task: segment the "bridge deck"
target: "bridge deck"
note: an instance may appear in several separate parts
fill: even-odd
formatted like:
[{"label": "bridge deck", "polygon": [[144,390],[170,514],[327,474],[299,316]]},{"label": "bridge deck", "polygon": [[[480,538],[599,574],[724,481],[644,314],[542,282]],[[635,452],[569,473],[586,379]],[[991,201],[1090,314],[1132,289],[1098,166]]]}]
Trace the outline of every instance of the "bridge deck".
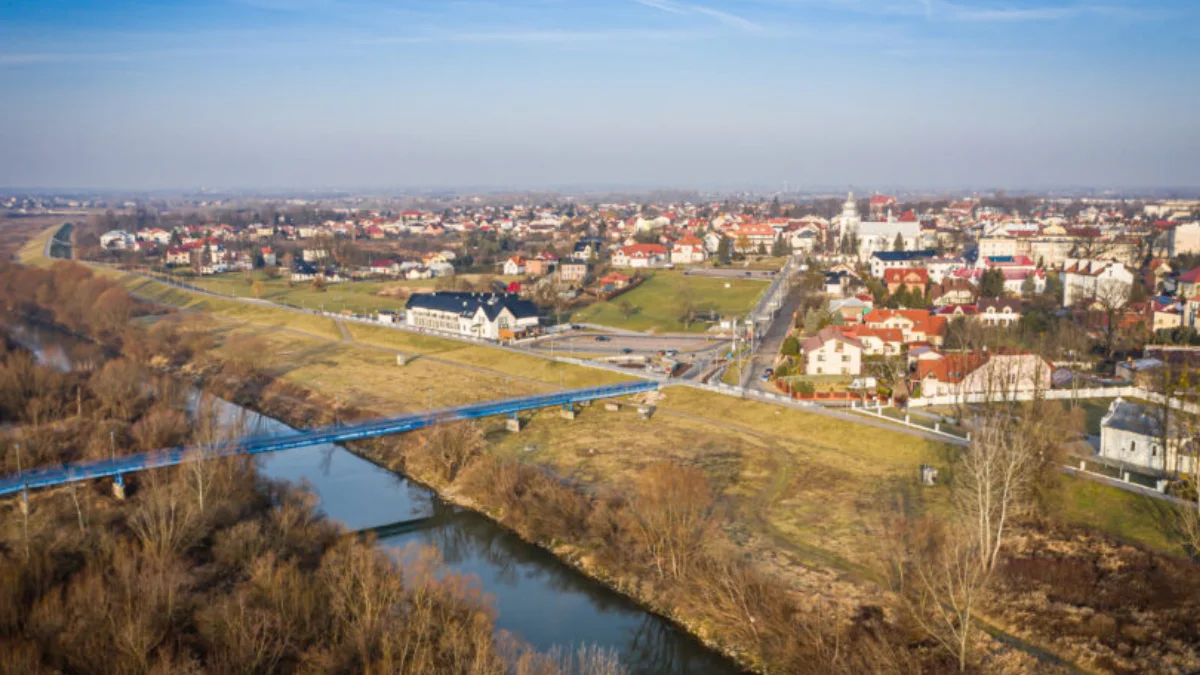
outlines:
[{"label": "bridge deck", "polygon": [[258,454],[326,443],[338,443],[411,431],[440,423],[509,414],[535,409],[628,395],[658,389],[658,382],[640,380],[632,382],[456,406],[346,425],[323,427],[309,430],[279,434],[252,436],[208,447],[188,446],[120,456],[115,458],[78,462],[51,468],[34,469],[0,478],[0,497],[24,490],[43,488],[75,482],[176,465],[185,462],[239,454]]}]

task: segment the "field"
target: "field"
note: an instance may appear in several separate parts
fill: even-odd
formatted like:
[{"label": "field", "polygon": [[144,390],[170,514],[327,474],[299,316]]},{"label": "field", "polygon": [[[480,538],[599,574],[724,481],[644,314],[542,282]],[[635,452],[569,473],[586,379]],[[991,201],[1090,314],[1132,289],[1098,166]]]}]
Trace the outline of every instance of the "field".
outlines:
[{"label": "field", "polygon": [[[254,298],[254,281],[261,283],[261,299],[307,309],[322,309],[337,312],[346,311],[357,314],[370,314],[380,310],[403,310],[406,296],[411,293],[432,291],[439,280],[350,281],[327,285],[324,290],[315,290],[310,283],[289,284],[286,278],[269,279],[262,271],[255,271],[248,276],[242,273],[232,273],[202,277],[178,277],[182,281],[211,292],[243,298]],[[464,275],[458,279],[477,285],[493,279],[507,282],[513,279],[500,276]]]},{"label": "field", "polygon": [[[679,271],[658,270],[651,272],[652,276],[635,289],[606,302],[599,302],[575,313],[571,320],[577,323],[592,323],[632,330],[662,332],[703,332],[708,327],[703,324],[695,324],[686,329],[681,320],[683,302],[681,297],[687,288],[692,293],[696,307],[705,311],[714,311],[723,316],[745,314],[752,308],[768,284],[764,281],[685,276]],[[626,302],[633,310],[627,318],[621,309]]]}]

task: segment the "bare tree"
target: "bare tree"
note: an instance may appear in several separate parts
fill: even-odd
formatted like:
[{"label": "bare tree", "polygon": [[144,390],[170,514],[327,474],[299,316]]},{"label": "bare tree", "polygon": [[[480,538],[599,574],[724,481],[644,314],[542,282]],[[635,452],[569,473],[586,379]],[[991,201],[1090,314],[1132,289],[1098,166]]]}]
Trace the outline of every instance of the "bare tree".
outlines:
[{"label": "bare tree", "polygon": [[685,574],[700,551],[712,528],[714,500],[711,489],[701,469],[667,461],[651,465],[642,475],[630,505],[634,530],[648,554],[659,576],[675,578]]},{"label": "bare tree", "polygon": [[960,670],[965,670],[969,660],[969,650],[972,642],[977,609],[986,590],[990,575],[985,563],[986,553],[976,538],[970,536],[967,530],[935,524],[931,521],[924,524],[927,529],[920,547],[914,556],[910,574],[911,582],[904,595],[912,618],[924,631],[957,659]]},{"label": "bare tree", "polygon": [[1027,509],[1030,480],[1035,464],[1035,455],[1032,441],[1007,414],[997,414],[983,421],[967,448],[963,450],[955,463],[952,496],[956,511],[979,550],[983,566],[988,573],[994,569],[1010,519]]}]

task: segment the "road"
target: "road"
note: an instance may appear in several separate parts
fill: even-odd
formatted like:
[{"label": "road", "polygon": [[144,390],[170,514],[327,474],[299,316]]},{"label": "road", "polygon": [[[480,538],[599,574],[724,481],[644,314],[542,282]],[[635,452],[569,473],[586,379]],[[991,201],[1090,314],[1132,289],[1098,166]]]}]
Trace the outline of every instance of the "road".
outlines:
[{"label": "road", "polygon": [[792,326],[791,317],[798,309],[804,297],[805,292],[801,286],[797,284],[785,298],[780,309],[759,342],[755,352],[749,361],[749,366],[741,376],[741,386],[774,393],[772,386],[761,379],[761,375],[766,368],[772,366],[779,351]]},{"label": "road", "polygon": [[619,334],[605,334],[590,332],[575,332],[547,337],[526,345],[532,350],[567,354],[571,352],[605,354],[622,354],[627,349],[633,354],[652,355],[665,350],[675,350],[683,354],[704,352],[728,346],[729,340],[704,336],[671,335]]}]

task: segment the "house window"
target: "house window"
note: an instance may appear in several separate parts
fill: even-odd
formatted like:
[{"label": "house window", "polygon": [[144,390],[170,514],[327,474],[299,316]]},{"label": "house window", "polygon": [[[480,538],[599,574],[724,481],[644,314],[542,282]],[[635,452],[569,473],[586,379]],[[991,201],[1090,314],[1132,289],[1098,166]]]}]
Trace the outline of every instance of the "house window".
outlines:
[{"label": "house window", "polygon": [[1130,453],[1136,453],[1136,444],[1135,440],[1130,442],[1130,447],[1129,449]]},{"label": "house window", "polygon": [[843,355],[842,358],[842,362],[848,362],[851,360],[849,355]]},{"label": "house window", "polygon": [[1152,457],[1157,457],[1158,444],[1152,444],[1151,448],[1152,452]]}]

